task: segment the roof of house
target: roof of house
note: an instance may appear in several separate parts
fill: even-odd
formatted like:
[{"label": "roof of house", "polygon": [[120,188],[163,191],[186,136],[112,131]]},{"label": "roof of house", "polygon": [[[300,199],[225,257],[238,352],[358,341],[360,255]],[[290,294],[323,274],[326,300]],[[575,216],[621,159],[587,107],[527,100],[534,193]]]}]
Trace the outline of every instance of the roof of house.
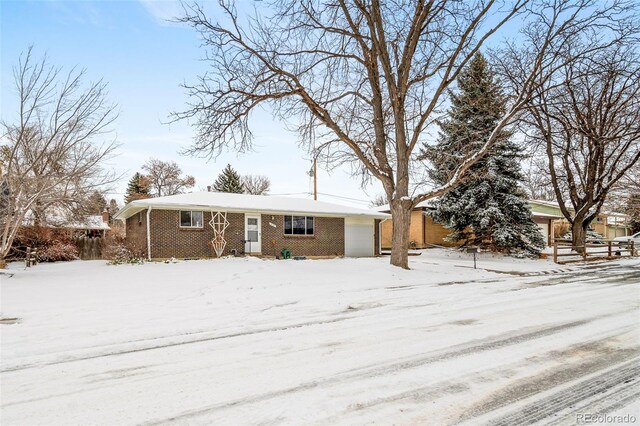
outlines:
[{"label": "roof of house", "polygon": [[615,217],[623,219],[630,219],[631,217],[631,216],[625,213],[619,212],[609,211],[603,212],[603,213],[610,217]]},{"label": "roof of house", "polygon": [[137,200],[129,203],[120,210],[113,218],[120,219],[125,219],[147,208],[172,210],[189,209],[235,212],[242,213],[247,212],[281,214],[289,214],[294,213],[321,216],[336,216],[343,217],[352,216],[385,219],[391,217],[388,214],[373,210],[363,209],[308,199],[265,195],[255,195],[213,192],[193,192],[184,194]]},{"label": "roof of house", "polygon": [[[46,227],[83,230],[109,230],[111,229],[108,224],[104,222],[101,215],[89,215],[84,217],[79,220],[72,220],[60,212],[48,213],[42,225]],[[32,226],[34,222],[34,218],[32,212],[28,212],[25,216],[23,223],[24,226]]]},{"label": "roof of house", "polygon": [[67,223],[59,227],[64,227],[72,229],[102,230],[109,230],[110,228],[107,223],[104,222],[101,215],[91,215],[84,218],[86,220]]},{"label": "roof of house", "polygon": [[534,203],[542,205],[547,205],[547,206],[559,208],[561,206],[556,201],[540,200],[535,199],[531,199],[527,201],[530,203]]},{"label": "roof of house", "polygon": [[555,219],[559,219],[563,217],[562,215],[551,214],[539,212],[532,211],[532,215],[533,217],[546,218]]},{"label": "roof of house", "polygon": [[[430,199],[419,202],[414,208],[415,209],[429,208],[432,209],[434,203],[437,199],[437,197]],[[378,206],[374,207],[375,210],[381,212],[390,212],[390,209],[389,204],[385,204]]]},{"label": "roof of house", "polygon": [[[414,209],[434,209],[434,203],[437,201],[438,197],[422,201],[415,206]],[[552,201],[536,200],[528,200],[529,204],[535,204],[542,205],[559,209],[558,203]],[[380,206],[374,207],[375,210],[383,212],[389,212],[390,210],[389,204],[385,204]],[[563,217],[550,214],[538,213],[534,211],[534,215],[542,217]]]},{"label": "roof of house", "polygon": [[630,222],[631,218],[628,214],[617,212],[604,212],[607,216],[607,225],[617,227],[627,228],[631,228],[631,224]]}]

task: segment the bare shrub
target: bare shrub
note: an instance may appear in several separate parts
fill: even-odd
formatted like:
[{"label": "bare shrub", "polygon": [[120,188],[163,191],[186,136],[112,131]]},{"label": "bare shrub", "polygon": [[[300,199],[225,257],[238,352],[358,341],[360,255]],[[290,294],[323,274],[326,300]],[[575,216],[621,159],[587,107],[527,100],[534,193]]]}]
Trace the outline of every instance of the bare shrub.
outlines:
[{"label": "bare shrub", "polygon": [[47,245],[37,251],[37,258],[39,262],[50,262],[65,261],[78,260],[79,258],[78,250],[75,244],[68,241],[53,240]]},{"label": "bare shrub", "polygon": [[37,251],[37,257],[39,262],[48,262],[78,260],[79,256],[78,250],[74,242],[72,241],[70,233],[66,230],[44,227],[34,226],[32,227],[21,227],[13,242],[12,248],[7,258],[12,259],[20,259],[24,257],[28,248]]}]

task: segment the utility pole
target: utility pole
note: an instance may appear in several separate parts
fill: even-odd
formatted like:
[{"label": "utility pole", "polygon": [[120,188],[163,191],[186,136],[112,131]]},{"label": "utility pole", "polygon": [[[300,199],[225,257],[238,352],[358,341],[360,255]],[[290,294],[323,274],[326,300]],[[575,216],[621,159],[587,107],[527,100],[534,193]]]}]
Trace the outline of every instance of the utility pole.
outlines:
[{"label": "utility pole", "polygon": [[314,200],[317,200],[317,161],[315,157],[314,158],[313,164],[313,168],[314,188]]}]

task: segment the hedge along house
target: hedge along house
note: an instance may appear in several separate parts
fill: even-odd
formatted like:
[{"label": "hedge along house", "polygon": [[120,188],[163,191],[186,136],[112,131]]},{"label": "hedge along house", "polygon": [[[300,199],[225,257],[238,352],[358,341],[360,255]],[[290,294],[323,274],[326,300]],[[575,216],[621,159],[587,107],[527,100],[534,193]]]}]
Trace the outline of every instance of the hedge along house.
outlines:
[{"label": "hedge along house", "polygon": [[300,198],[208,192],[191,193],[132,201],[120,210],[114,217],[125,221],[126,239],[129,244],[143,251],[149,259],[184,258],[204,258],[216,256],[216,230],[224,229],[221,245],[219,233],[217,241],[220,255],[243,254],[277,256],[286,248],[293,256],[322,257],[346,256],[351,258],[379,255],[379,223],[391,216],[384,213]]}]

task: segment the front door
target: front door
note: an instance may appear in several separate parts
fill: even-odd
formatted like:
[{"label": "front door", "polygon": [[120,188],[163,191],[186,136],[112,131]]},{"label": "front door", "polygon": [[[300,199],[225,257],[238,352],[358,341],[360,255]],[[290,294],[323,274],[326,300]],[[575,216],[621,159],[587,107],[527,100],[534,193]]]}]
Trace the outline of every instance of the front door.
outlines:
[{"label": "front door", "polygon": [[250,254],[257,254],[261,253],[261,215],[253,215],[245,214],[245,253]]}]

